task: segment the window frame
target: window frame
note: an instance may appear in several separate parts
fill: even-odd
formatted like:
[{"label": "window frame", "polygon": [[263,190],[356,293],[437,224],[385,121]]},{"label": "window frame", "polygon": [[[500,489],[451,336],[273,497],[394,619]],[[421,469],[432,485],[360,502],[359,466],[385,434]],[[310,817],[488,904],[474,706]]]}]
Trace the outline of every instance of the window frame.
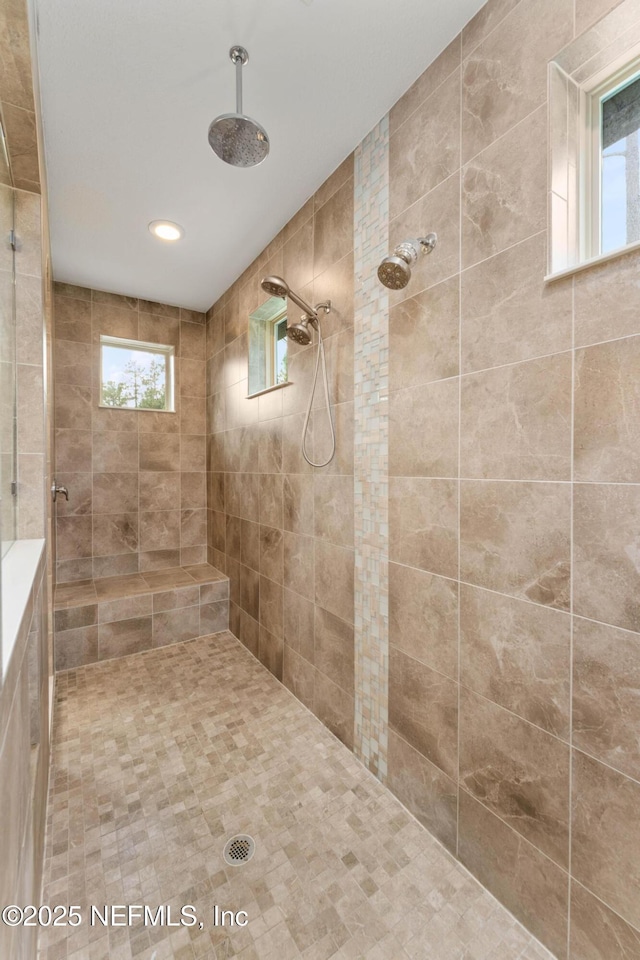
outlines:
[{"label": "window frame", "polygon": [[[136,412],[168,413],[175,414],[175,346],[168,344],[160,344],[101,334],[99,343],[100,351],[100,377],[99,400],[98,406],[103,409]],[[103,402],[104,377],[103,360],[103,350],[104,346],[143,353],[152,353],[164,358],[165,364],[165,408],[124,406],[117,406]]]},{"label": "window frame", "polygon": [[582,112],[584,119],[582,126],[584,141],[582,156],[581,186],[582,226],[580,241],[580,261],[586,261],[620,253],[637,246],[638,242],[634,241],[609,251],[602,251],[602,231],[603,215],[602,204],[603,146],[602,136],[603,124],[603,103],[640,78],[640,49],[635,48],[624,56],[624,63],[609,67],[594,78],[583,92]]}]

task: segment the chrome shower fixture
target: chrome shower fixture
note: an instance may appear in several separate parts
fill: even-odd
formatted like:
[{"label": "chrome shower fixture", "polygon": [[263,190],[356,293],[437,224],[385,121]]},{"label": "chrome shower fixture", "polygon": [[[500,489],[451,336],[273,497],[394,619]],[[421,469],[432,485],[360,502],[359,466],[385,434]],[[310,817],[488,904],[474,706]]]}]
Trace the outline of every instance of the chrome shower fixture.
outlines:
[{"label": "chrome shower fixture", "polygon": [[[317,313],[319,309],[323,309],[325,313],[330,313],[331,301],[326,301],[312,307],[302,298],[291,289],[283,278],[276,276],[267,276],[261,282],[261,286],[264,291],[272,296],[278,297],[282,299],[290,299],[303,311],[305,315],[301,320],[300,324],[294,326],[298,327],[306,321],[316,321],[311,324],[317,328]],[[310,337],[306,342],[312,341]]]},{"label": "chrome shower fixture", "polygon": [[385,287],[394,290],[402,289],[407,286],[411,277],[411,272],[418,260],[420,255],[429,254],[434,250],[437,242],[437,237],[435,233],[431,233],[424,237],[404,241],[395,248],[393,255],[385,258],[380,265],[377,272],[378,278]]},{"label": "chrome shower fixture", "polygon": [[244,47],[236,45],[231,48],[229,55],[236,68],[236,112],[218,116],[210,125],[208,133],[209,144],[218,157],[228,164],[238,167],[250,167],[261,163],[269,153],[269,138],[265,130],[258,122],[242,113],[242,68],[248,61],[248,52]]},{"label": "chrome shower fixture", "polygon": [[[336,441],[331,408],[325,349],[318,313],[322,310],[325,315],[331,313],[331,300],[326,300],[312,307],[301,297],[292,290],[283,278],[276,276],[267,276],[261,280],[261,287],[266,293],[279,298],[292,300],[304,313],[299,322],[287,325],[287,336],[300,345],[309,345],[313,340],[312,329],[317,331],[318,337],[313,382],[303,426],[301,446],[303,456],[307,463],[313,467],[323,467],[328,465],[334,457],[336,449]],[[322,375],[326,412],[331,440],[331,451],[328,458],[321,462],[313,461],[307,450],[307,439],[312,409],[320,368],[322,368]]]}]

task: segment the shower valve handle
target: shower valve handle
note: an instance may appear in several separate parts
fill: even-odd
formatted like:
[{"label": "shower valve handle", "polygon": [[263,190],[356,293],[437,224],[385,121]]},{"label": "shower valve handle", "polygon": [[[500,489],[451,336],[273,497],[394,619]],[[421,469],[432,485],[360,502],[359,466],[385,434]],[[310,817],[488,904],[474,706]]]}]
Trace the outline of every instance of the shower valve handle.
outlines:
[{"label": "shower valve handle", "polygon": [[69,495],[68,488],[63,485],[59,485],[54,481],[51,487],[52,499],[55,504],[58,495],[64,496],[68,502],[69,500]]}]

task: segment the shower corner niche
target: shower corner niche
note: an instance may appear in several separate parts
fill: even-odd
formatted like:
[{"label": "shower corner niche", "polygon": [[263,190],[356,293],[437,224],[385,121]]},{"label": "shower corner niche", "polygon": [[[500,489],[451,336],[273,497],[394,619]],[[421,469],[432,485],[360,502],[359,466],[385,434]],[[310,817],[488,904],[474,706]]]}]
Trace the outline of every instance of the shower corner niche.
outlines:
[{"label": "shower corner niche", "polygon": [[249,315],[248,342],[248,396],[252,397],[289,384],[288,373],[287,305],[280,297],[271,296]]}]

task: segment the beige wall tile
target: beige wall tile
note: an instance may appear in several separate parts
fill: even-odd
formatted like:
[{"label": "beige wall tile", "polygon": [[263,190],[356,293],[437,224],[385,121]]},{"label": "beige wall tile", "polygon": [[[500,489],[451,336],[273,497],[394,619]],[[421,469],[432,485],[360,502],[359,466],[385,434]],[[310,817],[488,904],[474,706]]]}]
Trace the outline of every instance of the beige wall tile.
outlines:
[{"label": "beige wall tile", "polygon": [[282,680],[283,672],[283,654],[284,650],[282,637],[273,635],[261,625],[259,633],[259,638],[258,657],[263,664],[278,680]]},{"label": "beige wall tile", "polygon": [[452,777],[456,778],[458,765],[457,748],[457,703],[458,699],[457,684],[404,653],[391,645],[389,653],[389,727],[442,771]]},{"label": "beige wall tile", "polygon": [[551,733],[566,739],[569,734],[570,711],[571,625],[569,616],[542,606],[463,584],[460,588],[460,678],[464,685]]},{"label": "beige wall tile", "polygon": [[576,746],[629,776],[640,780],[640,750],[637,733],[640,723],[640,706],[638,694],[640,687],[640,638],[638,634],[581,619],[574,618],[573,742]]},{"label": "beige wall tile", "polygon": [[631,483],[640,481],[640,389],[637,372],[640,361],[640,337],[632,337],[576,351],[575,377],[575,416],[574,435],[576,480]]},{"label": "beige wall tile", "polygon": [[461,431],[460,436],[461,476],[468,478],[499,478],[519,480],[569,480],[571,476],[571,424],[572,358],[570,352],[546,358],[502,367],[463,377],[461,387]]},{"label": "beige wall tile", "polygon": [[461,278],[462,372],[467,372],[524,360],[570,349],[572,345],[572,280],[544,284],[543,277],[546,271],[546,233],[542,232],[464,271]]},{"label": "beige wall tile", "polygon": [[[353,622],[354,614],[354,549],[316,540],[314,545],[315,587],[315,602],[325,609],[346,621]],[[291,585],[287,582],[287,548],[285,540],[285,586]]]},{"label": "beige wall tile", "polygon": [[125,656],[150,648],[152,644],[152,618],[148,616],[109,623],[102,623],[99,627],[99,659],[103,660]]},{"label": "beige wall tile", "polygon": [[319,671],[351,695],[354,689],[354,630],[353,625],[344,621],[320,607],[315,606],[314,639],[314,653],[312,661]]},{"label": "beige wall tile", "polygon": [[[432,286],[423,292],[405,299],[391,308],[389,318],[389,342],[390,346],[389,373],[390,388],[394,390],[455,376],[459,373],[459,282],[457,277]],[[416,350],[416,344],[421,344],[422,349]]]},{"label": "beige wall tile", "polygon": [[460,65],[461,57],[461,40],[459,35],[452,41],[418,78],[396,103],[392,108],[389,114],[389,125],[392,133],[433,93],[456,69]]},{"label": "beige wall tile", "polygon": [[315,671],[312,665],[296,653],[292,647],[285,645],[283,649],[283,675],[282,682],[308,709],[312,709],[314,696],[314,681]]},{"label": "beige wall tile", "polygon": [[464,791],[460,791],[459,854],[461,860],[486,887],[559,958],[566,958],[568,901],[568,885],[566,873]]},{"label": "beige wall tile", "polygon": [[392,476],[453,477],[458,476],[458,442],[459,386],[457,377],[392,392],[389,399],[389,471]]},{"label": "beige wall tile", "polygon": [[576,347],[640,333],[640,321],[638,315],[640,296],[637,280],[640,254],[636,251],[610,262],[593,267],[576,275],[575,280],[575,333]]},{"label": "beige wall tile", "polygon": [[546,175],[547,113],[545,104],[465,165],[463,177],[462,254],[463,267],[467,267],[541,231],[546,224]]},{"label": "beige wall tile", "polygon": [[457,483],[450,480],[411,478],[391,478],[389,485],[389,517],[390,533],[389,552],[391,560],[448,577],[457,577],[457,538],[458,516]]},{"label": "beige wall tile", "polygon": [[[463,161],[468,161],[545,102],[547,93],[547,62],[573,38],[573,0],[531,0],[525,4],[519,4],[465,59],[463,66]],[[522,45],[521,38],[526,35],[528,41]]]},{"label": "beige wall tile", "polygon": [[349,179],[334,193],[332,197],[316,210],[314,221],[314,276],[320,275],[332,265],[343,259],[353,248],[353,179]]},{"label": "beige wall tile", "polygon": [[570,749],[568,745],[498,706],[467,690],[462,690],[460,704],[460,779],[462,785],[488,808],[563,868],[567,869],[569,854],[569,793]]},{"label": "beige wall tile", "polygon": [[453,679],[457,678],[458,658],[457,654],[458,638],[457,617],[458,585],[455,581],[438,577],[424,571],[391,562],[389,566],[389,642],[405,653]]},{"label": "beige wall tile", "polygon": [[389,144],[389,214],[392,219],[447,178],[460,167],[460,73],[457,69],[434,93],[420,104],[400,126],[394,128]]},{"label": "beige wall tile", "polygon": [[570,520],[571,491],[568,485],[548,483],[488,482],[468,480],[461,483],[460,550],[461,580],[560,609],[567,609],[569,604]]},{"label": "beige wall tile", "polygon": [[[352,546],[354,534],[354,495],[353,478],[348,476],[316,475],[313,480],[315,531],[316,538],[323,539],[345,546]],[[285,501],[285,525],[289,514],[288,505],[288,479],[286,476],[284,485]],[[309,486],[308,478],[302,478],[302,483]]]},{"label": "beige wall tile", "polygon": [[640,924],[640,904],[637,893],[640,882],[640,859],[638,853],[640,842],[637,813],[640,797],[640,785],[578,751],[574,751],[573,789],[572,873],[579,882],[594,892],[624,919],[638,928]]},{"label": "beige wall tile", "polygon": [[633,485],[576,484],[574,491],[574,612],[579,615],[633,630],[640,629],[639,572],[637,558],[637,545],[640,534],[640,487]]},{"label": "beige wall tile", "polygon": [[457,833],[457,784],[414,749],[391,729],[389,733],[388,771],[388,787],[425,828],[440,840],[451,852],[455,852]]},{"label": "beige wall tile", "polygon": [[353,742],[354,708],[354,701],[353,696],[345,692],[322,673],[315,671],[314,676],[313,705],[312,709],[315,714],[341,742],[351,749]]},{"label": "beige wall tile", "polygon": [[632,927],[574,880],[571,885],[571,921],[570,946],[571,956],[579,957],[583,960],[600,960],[604,957],[618,956],[623,960],[636,960],[640,955],[640,932]]}]

